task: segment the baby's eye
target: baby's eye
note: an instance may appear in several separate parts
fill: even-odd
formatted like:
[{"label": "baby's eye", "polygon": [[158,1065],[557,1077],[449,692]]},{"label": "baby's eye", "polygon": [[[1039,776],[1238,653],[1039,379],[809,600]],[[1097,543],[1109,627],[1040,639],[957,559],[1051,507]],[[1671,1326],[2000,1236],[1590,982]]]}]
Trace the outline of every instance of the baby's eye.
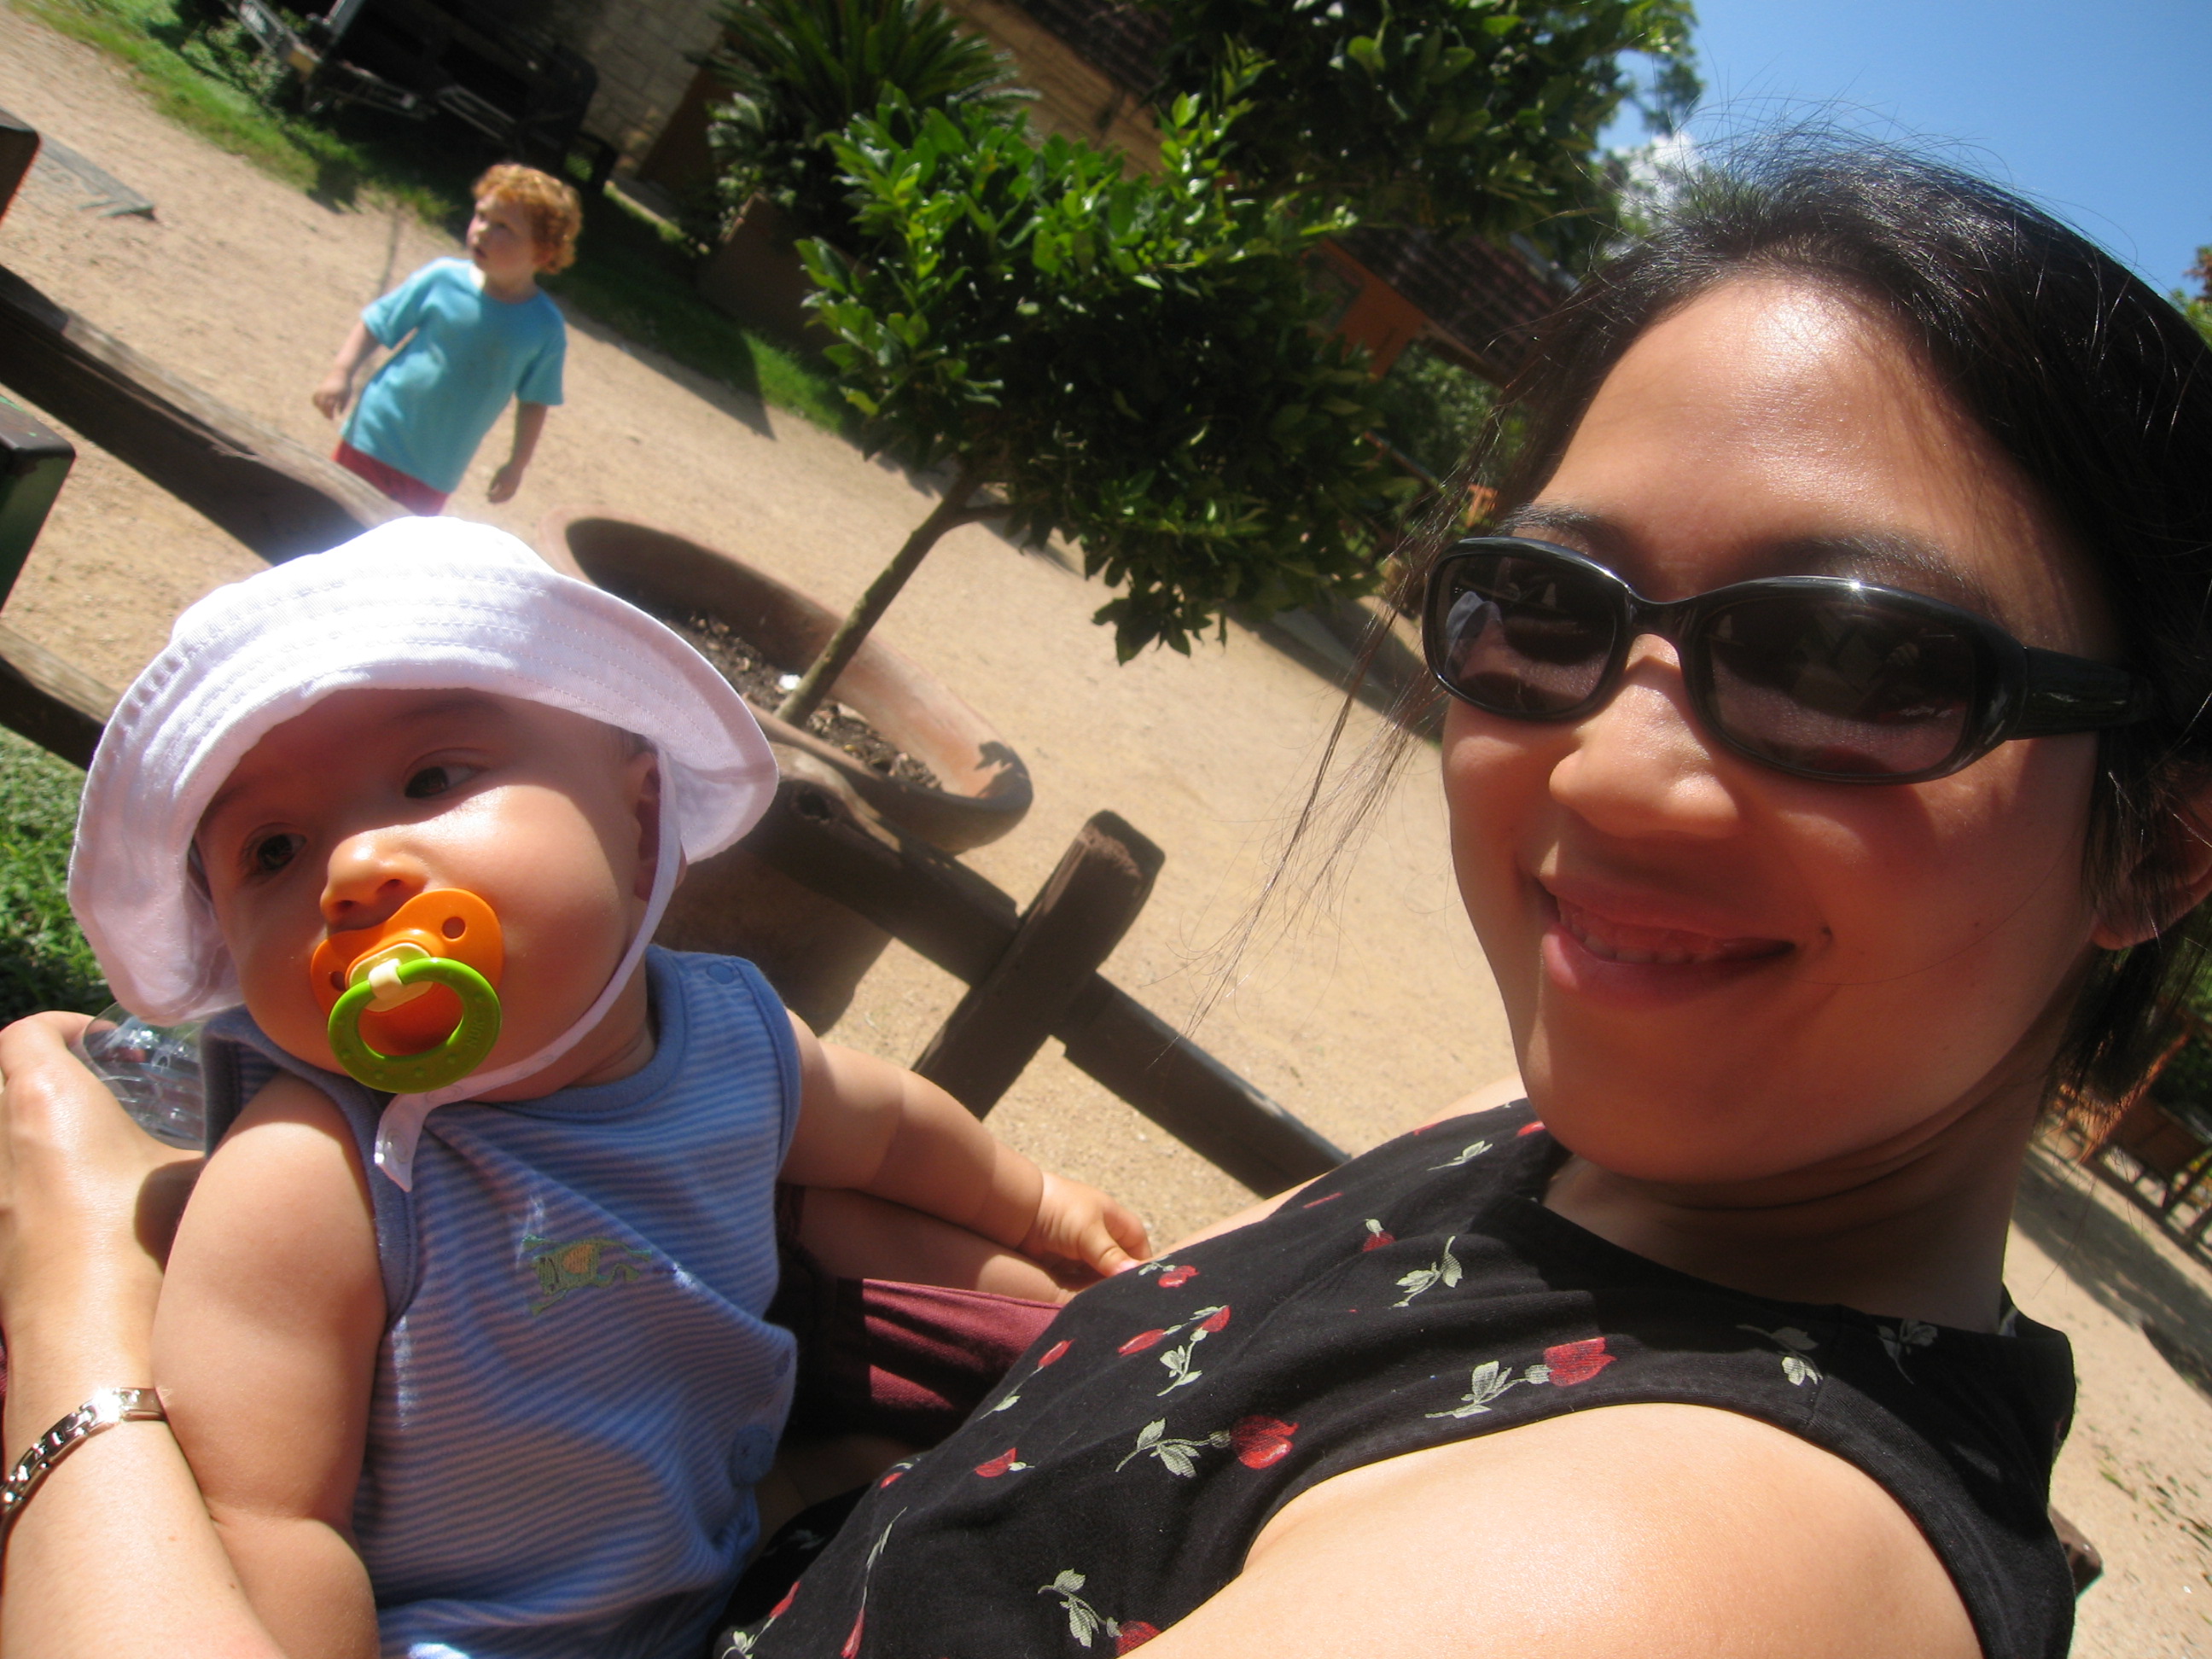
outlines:
[{"label": "baby's eye", "polygon": [[409,799],[432,799],[456,787],[480,769],[454,764],[432,764],[418,768],[408,779],[404,793]]},{"label": "baby's eye", "polygon": [[252,844],[249,853],[251,864],[257,873],[268,874],[282,870],[290,863],[305,843],[304,836],[290,832],[278,832],[261,837]]}]

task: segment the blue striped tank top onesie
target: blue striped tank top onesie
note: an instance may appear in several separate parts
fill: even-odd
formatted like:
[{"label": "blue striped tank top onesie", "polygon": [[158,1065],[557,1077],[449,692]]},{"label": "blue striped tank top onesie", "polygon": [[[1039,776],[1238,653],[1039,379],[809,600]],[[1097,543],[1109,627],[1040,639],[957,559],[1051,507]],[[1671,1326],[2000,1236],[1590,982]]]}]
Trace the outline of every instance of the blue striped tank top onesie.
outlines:
[{"label": "blue striped tank top onesie", "polygon": [[[773,1187],[799,1111],[798,1054],[780,1000],[749,963],[653,949],[647,958],[657,1047],[648,1066],[627,1079],[525,1102],[453,1104],[429,1115],[416,1155],[412,1194],[369,1173],[388,1310],[356,1507],[356,1541],[375,1590],[382,1652],[412,1659],[614,1659],[699,1653],[757,1534],[750,1487],[767,1473],[790,1400],[795,1341],[763,1317],[777,1284]],[[290,1058],[237,1009],[210,1023],[206,1046],[211,1123],[226,1124],[278,1066],[305,1077],[340,1105],[368,1164],[384,1096]]]}]

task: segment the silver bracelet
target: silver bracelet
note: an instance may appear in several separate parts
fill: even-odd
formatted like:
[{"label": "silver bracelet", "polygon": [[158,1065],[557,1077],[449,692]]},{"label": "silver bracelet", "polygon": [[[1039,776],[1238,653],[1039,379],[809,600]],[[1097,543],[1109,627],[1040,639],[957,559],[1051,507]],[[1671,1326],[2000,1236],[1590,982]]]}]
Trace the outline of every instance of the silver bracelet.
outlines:
[{"label": "silver bracelet", "polygon": [[0,1487],[0,1551],[3,1551],[12,1528],[25,1504],[55,1466],[85,1440],[118,1424],[133,1420],[167,1420],[155,1389],[131,1387],[100,1389],[86,1402],[61,1419],[21,1455]]}]

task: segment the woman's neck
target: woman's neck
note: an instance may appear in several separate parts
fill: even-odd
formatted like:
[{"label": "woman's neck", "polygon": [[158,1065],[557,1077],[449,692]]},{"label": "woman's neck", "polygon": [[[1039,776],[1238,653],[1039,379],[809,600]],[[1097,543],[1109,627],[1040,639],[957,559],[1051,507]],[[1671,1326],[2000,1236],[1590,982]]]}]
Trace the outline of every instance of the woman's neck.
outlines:
[{"label": "woman's neck", "polygon": [[2041,1097],[2040,1079],[2026,1085],[2001,1086],[1911,1146],[1759,1182],[1698,1188],[1643,1182],[1571,1157],[1555,1176],[1545,1200],[1547,1207],[1624,1249],[1693,1276],[1774,1299],[1847,1305],[1869,1314],[1984,1330],[1994,1329],[2001,1316],[2002,1263],[2014,1192]]}]

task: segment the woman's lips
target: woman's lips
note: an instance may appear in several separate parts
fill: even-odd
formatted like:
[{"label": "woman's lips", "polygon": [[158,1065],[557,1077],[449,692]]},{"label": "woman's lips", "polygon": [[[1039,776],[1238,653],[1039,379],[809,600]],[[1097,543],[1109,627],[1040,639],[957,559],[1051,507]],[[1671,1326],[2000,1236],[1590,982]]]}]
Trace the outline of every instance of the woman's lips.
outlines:
[{"label": "woman's lips", "polygon": [[1545,892],[1552,915],[1540,944],[1545,975],[1554,987],[1585,1004],[1632,1012],[1654,1012],[1683,1005],[1766,972],[1794,951],[1789,940],[1626,922]]},{"label": "woman's lips", "polygon": [[1676,967],[1750,960],[1781,955],[1790,948],[1786,940],[1752,936],[1723,937],[1697,932],[1631,924],[1611,919],[1554,895],[1553,900],[1560,927],[1587,951],[1600,961],[1632,964]]}]

